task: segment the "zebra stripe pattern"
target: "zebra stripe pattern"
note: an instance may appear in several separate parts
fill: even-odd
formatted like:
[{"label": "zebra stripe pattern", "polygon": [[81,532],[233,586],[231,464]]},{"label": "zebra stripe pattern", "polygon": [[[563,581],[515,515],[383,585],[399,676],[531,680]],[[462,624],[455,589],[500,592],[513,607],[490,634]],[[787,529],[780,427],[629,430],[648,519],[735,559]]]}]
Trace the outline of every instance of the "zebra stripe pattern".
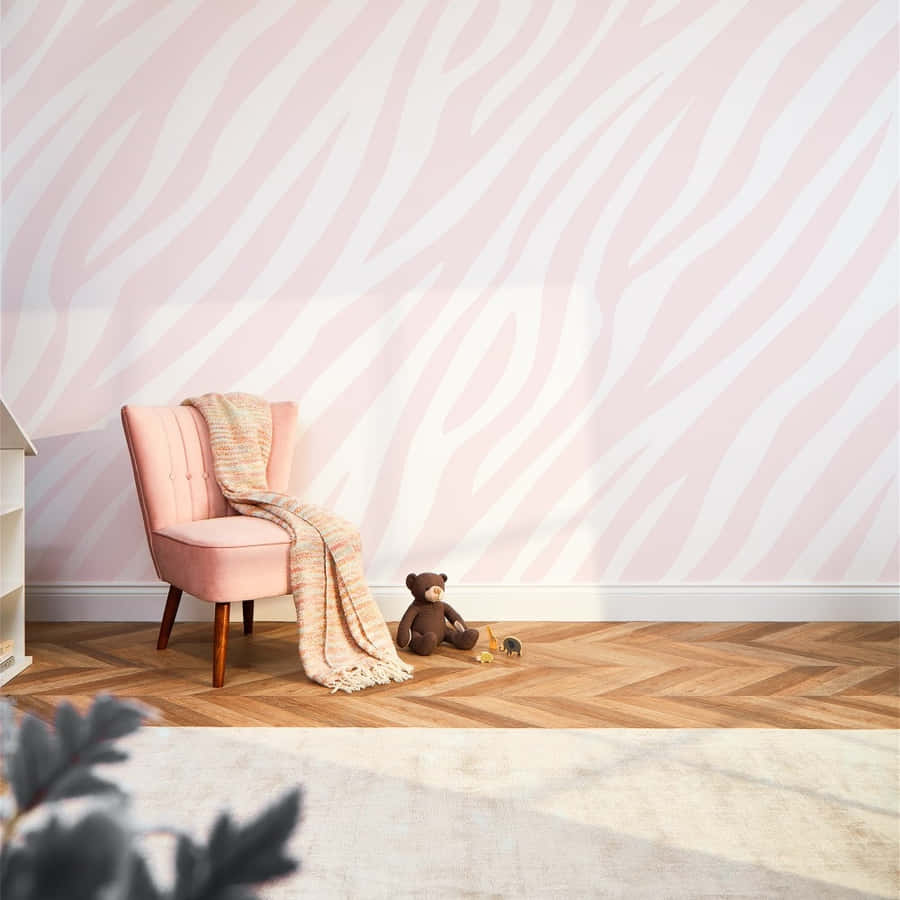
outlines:
[{"label": "zebra stripe pattern", "polygon": [[150,581],[152,576],[117,413],[123,403],[172,405],[203,392],[242,391],[299,402],[301,425],[290,491],[359,524],[371,583],[400,583],[407,571],[446,570],[454,583],[898,583],[898,257],[897,4],[888,0],[557,0],[309,0],[178,0],[4,0],[2,7],[2,392],[40,449],[28,466],[28,578],[37,581]]}]

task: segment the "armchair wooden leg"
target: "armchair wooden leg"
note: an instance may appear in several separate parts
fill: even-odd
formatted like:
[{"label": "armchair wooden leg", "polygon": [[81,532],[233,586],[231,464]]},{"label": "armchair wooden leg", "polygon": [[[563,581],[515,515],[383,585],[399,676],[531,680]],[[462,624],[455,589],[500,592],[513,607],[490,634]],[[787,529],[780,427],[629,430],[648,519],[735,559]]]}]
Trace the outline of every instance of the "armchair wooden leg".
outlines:
[{"label": "armchair wooden leg", "polygon": [[215,617],[213,672],[213,687],[220,687],[224,686],[224,679],[230,610],[230,603],[221,602],[216,604]]},{"label": "armchair wooden leg", "polygon": [[180,602],[182,595],[182,590],[170,584],[158,638],[157,649],[162,650],[167,648],[168,642]]},{"label": "armchair wooden leg", "polygon": [[254,600],[247,600],[242,602],[243,618],[243,634],[248,635],[253,633],[254,604]]}]

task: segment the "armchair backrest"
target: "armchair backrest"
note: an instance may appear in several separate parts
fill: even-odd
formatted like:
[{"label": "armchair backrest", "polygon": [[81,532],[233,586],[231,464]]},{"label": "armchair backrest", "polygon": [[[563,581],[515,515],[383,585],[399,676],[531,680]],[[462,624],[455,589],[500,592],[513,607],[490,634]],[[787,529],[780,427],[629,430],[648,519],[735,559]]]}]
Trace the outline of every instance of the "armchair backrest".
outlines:
[{"label": "armchair backrest", "polygon": [[[123,426],[130,454],[141,511],[152,554],[152,533],[175,524],[235,514],[216,482],[206,421],[197,409],[188,406],[166,407],[146,407],[125,405],[121,411]],[[293,454],[293,441],[297,418],[297,403],[276,401],[272,405],[272,443],[267,472],[270,490],[283,493],[287,490]]]}]

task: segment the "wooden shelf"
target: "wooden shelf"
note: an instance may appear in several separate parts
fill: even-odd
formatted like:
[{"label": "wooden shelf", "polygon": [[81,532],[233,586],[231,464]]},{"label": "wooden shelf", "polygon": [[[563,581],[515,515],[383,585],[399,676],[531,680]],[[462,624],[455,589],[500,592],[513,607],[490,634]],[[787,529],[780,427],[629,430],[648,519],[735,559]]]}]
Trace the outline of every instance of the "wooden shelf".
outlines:
[{"label": "wooden shelf", "polygon": [[0,395],[0,640],[12,642],[16,663],[0,673],[0,685],[5,684],[31,664],[32,658],[25,655],[25,562],[25,457],[35,455],[35,448]]},{"label": "wooden shelf", "polygon": [[0,582],[0,600],[4,599],[18,590],[22,589],[24,586],[24,582],[20,580],[18,581]]},{"label": "wooden shelf", "polygon": [[25,656],[20,659],[10,667],[0,673],[0,686],[5,684],[32,664],[34,658],[30,656]]}]

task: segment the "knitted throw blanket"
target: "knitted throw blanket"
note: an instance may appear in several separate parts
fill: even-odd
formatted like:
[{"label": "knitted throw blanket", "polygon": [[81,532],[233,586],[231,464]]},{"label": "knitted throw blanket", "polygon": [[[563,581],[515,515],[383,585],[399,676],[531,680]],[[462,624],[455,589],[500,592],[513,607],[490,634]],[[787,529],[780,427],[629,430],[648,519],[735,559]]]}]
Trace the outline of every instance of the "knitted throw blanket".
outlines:
[{"label": "knitted throw blanket", "polygon": [[264,518],[279,524],[291,536],[290,581],[299,627],[299,654],[307,677],[330,688],[350,692],[378,684],[411,679],[413,668],[399,658],[382,614],[371,595],[364,576],[360,535],[353,525],[326,510],[293,497],[268,490],[267,472],[272,430],[270,405],[264,400],[246,393],[208,394],[183,401],[201,412],[208,425],[216,477],[224,496],[240,514]]}]

